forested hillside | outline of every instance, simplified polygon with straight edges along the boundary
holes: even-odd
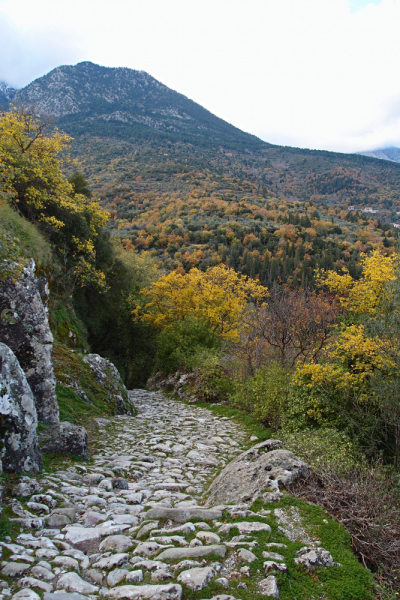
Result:
[[[144,72],[100,67],[88,62],[72,66],[59,67],[16,93],[4,90],[13,101],[31,105],[41,114],[51,114],[58,127],[73,136],[72,155],[78,159],[94,193],[112,216],[108,226],[123,240],[124,246],[149,251],[168,268],[180,268],[186,271],[196,264],[202,269],[222,262],[248,275],[258,275],[263,283],[269,286],[275,281],[306,285],[313,284],[315,268],[340,268],[345,264],[356,276],[360,254],[381,246],[390,252],[396,244],[398,216],[400,209],[400,165],[361,156],[274,146],[245,133],[216,117],[194,102],[168,88]]]

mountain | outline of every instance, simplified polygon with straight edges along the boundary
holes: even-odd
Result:
[[[17,91],[17,90],[10,86],[4,82],[0,82],[0,107],[3,106],[7,106],[8,103],[12,101]]]
[[[400,164],[366,156],[277,146],[266,143],[222,120],[191,100],[167,87],[146,73],[124,68],[106,68],[86,62],[73,66],[61,66],[15,93],[15,101],[31,105],[41,114],[53,114],[57,126],[74,137],[71,155],[79,161],[95,195],[110,212],[110,229],[123,240],[123,245],[156,255],[169,268],[188,269],[196,265],[200,268],[223,262],[246,274],[259,277],[267,286],[276,281],[307,285],[313,282],[315,269],[342,268],[345,264],[353,275],[357,275],[360,253],[379,247],[389,251],[397,244],[400,208]]]
[[[358,154],[375,158],[380,159],[396,162],[400,162],[400,148],[394,147],[388,147],[390,148],[379,149],[374,151],[362,152],[358,153]]]
[[[55,115],[60,127],[64,127],[74,135],[86,134],[114,136],[126,139],[133,136],[162,138],[176,140],[195,138],[200,143],[217,143],[236,146],[260,146],[264,144],[254,136],[245,133],[217,117],[185,96],[170,89],[145,72],[124,68],[109,68],[96,65],[90,62],[83,62],[73,66],[60,66],[16,93],[16,99],[26,104],[33,104],[39,113]]]

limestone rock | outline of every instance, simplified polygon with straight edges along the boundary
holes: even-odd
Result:
[[[2,575],[10,577],[18,577],[20,576],[26,571],[30,568],[30,565],[25,563],[13,562],[9,562],[3,567],[1,571]]]
[[[197,591],[201,590],[208,585],[209,582],[214,578],[216,573],[212,567],[206,567],[202,568],[195,568],[187,570],[181,572],[177,579],[181,583],[193,591]]]
[[[233,504],[241,502],[253,503],[257,499],[269,488],[278,489],[280,484],[284,486],[305,474],[309,468],[307,464],[287,450],[279,449],[282,444],[277,440],[268,440],[257,445],[240,455],[225,467],[218,477],[214,480],[209,489],[210,495],[207,501],[208,506],[220,504]]]
[[[57,588],[72,592],[76,592],[80,594],[90,594],[98,592],[98,587],[91,584],[83,580],[77,573],[72,572],[70,573],[66,573],[60,576],[57,583]]]
[[[29,472],[36,473],[40,471],[42,466],[36,431],[37,425],[37,414],[33,395],[23,371],[13,351],[6,344],[0,343],[0,418],[2,445],[0,452],[0,459],[3,465],[3,469],[8,472]]]
[[[277,580],[274,576],[270,576],[265,579],[260,581],[258,584],[261,594],[270,597],[274,598],[275,600],[279,600],[279,592]]]
[[[158,508],[152,508],[146,513],[146,519],[165,520],[169,519],[172,521],[180,523],[185,523],[194,518],[198,518],[206,520],[219,519],[222,517],[222,510],[214,508],[207,509],[199,507],[197,508],[188,508],[184,509],[174,508]]]
[[[98,549],[102,552],[112,550],[110,551],[114,550],[119,553],[122,553],[129,549],[133,546],[133,542],[128,536],[122,535],[113,535],[115,536],[110,536],[103,540],[100,545]]]
[[[323,548],[315,548],[305,547],[301,549],[296,553],[295,563],[299,564],[312,571],[319,567],[326,567],[343,566],[338,563],[335,563],[331,555],[328,551]]]
[[[49,292],[47,282],[44,278],[38,279],[35,275],[35,264],[33,259],[24,269],[21,277],[15,281],[9,279],[0,288],[0,339],[11,348],[25,373],[34,398],[38,420],[49,425],[57,423],[59,419],[59,413],[55,389],[56,384],[51,357],[53,338],[49,325],[46,303]]]
[[[66,421],[56,424],[40,433],[39,440],[41,450],[45,453],[58,453],[74,455],[88,461],[88,440],[87,433],[84,427],[74,425]]]
[[[119,372],[113,363],[97,354],[87,354],[83,359],[85,363],[89,365],[94,374],[96,379],[102,386],[104,390],[108,393],[110,405],[113,407],[115,414],[135,414],[135,410],[129,399],[126,388],[121,379]]]
[[[226,547],[223,545],[209,545],[207,546],[201,546],[189,548],[171,548],[167,549],[162,552],[157,556],[157,560],[163,561],[164,560],[172,560],[184,558],[197,558],[206,556],[210,554],[216,554],[217,556],[224,557],[226,553]]]
[[[25,588],[13,595],[12,600],[40,600],[40,596],[35,592],[34,591],[27,588]]]
[[[154,585],[134,586],[126,585],[117,587],[106,593],[106,597],[118,600],[181,600],[182,596],[182,588],[179,584],[175,584],[162,585]]]

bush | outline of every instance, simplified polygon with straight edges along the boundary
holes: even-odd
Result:
[[[289,378],[287,372],[275,362],[256,371],[254,376],[239,384],[235,392],[230,399],[230,404],[236,408],[251,414],[259,421],[277,431],[281,423],[284,414],[287,408],[287,403],[289,383]]]
[[[158,347],[155,359],[155,365],[156,371],[160,371],[165,375],[171,374],[177,371],[181,368],[189,370],[197,366],[197,363],[204,350],[219,349],[221,344],[219,337],[211,330],[210,326],[203,322],[192,317],[188,317],[182,321],[176,323],[170,328],[166,329],[159,334],[158,339]]]
[[[218,356],[210,350],[208,352],[203,350],[203,352],[197,354],[196,358],[198,366],[194,370],[194,380],[192,394],[199,400],[205,402],[223,403],[228,402],[229,397],[234,393],[235,385],[228,372],[221,363]]]
[[[284,442],[285,448],[290,450],[310,464],[313,469],[318,472],[327,468],[333,469],[337,472],[342,472],[346,470],[358,468],[365,462],[357,446],[345,433],[337,431],[335,428],[324,427],[319,429],[311,429],[292,431],[281,430],[279,434],[280,439]]]

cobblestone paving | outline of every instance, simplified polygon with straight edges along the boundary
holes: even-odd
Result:
[[[244,449],[249,436],[244,429],[227,418],[214,415],[208,410],[174,401],[159,393],[136,390],[129,393],[138,410],[137,417],[120,416],[107,419],[96,419],[98,427],[98,448],[90,463],[82,463],[35,479],[21,478],[11,508],[24,530],[15,541],[2,540],[3,561],[1,566],[0,599],[49,600],[94,600],[100,597],[122,599],[181,600],[213,584],[220,587],[220,593],[211,597],[220,600],[239,599],[240,586],[230,593],[230,579],[249,575],[249,565],[257,558],[252,551],[258,546],[256,533],[272,531],[266,521],[271,511],[252,512],[247,505],[204,508],[202,502],[207,487],[224,465]],[[283,555],[285,544],[267,543],[263,555],[267,560],[257,583],[258,593],[275,598],[279,596],[276,579],[270,572],[286,569]],[[236,517],[235,525],[222,522],[224,516]],[[240,535],[229,533],[236,526]]]

